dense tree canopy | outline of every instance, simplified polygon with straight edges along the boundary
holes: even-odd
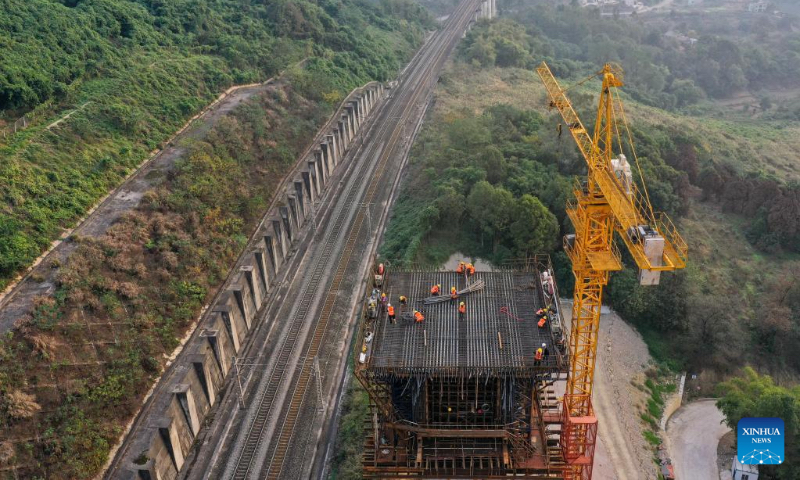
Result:
[[[785,463],[779,466],[759,465],[759,478],[784,480],[797,479],[800,475],[800,442],[800,387],[788,388],[776,385],[770,376],[757,374],[753,369],[748,367],[742,377],[729,380],[720,384],[717,389],[720,396],[717,405],[725,415],[728,426],[736,431],[738,421],[745,417],[776,417],[784,420],[785,430],[784,444],[785,448]]]
[[[447,238],[455,243],[451,246],[500,261],[511,258],[522,258],[538,253],[553,252],[559,235],[559,222],[554,212],[563,213],[563,201],[569,190],[569,181],[559,170],[549,149],[544,147],[538,137],[543,121],[538,113],[499,103],[489,108],[480,115],[466,113],[425,133],[415,155],[419,164],[410,173],[411,179],[405,184],[383,247],[383,253],[391,258],[410,260],[439,260],[426,255],[432,251],[420,252],[417,247],[430,235]]]
[[[424,30],[435,27],[428,13],[410,0],[270,0],[266,1],[214,0],[7,0],[0,10],[0,131],[0,191],[4,208],[0,209],[0,286],[5,285],[68,227],[185,122],[229,85],[261,81],[307,58],[304,69],[292,69],[293,88],[312,100],[334,104],[352,88],[372,80],[387,80],[398,70],[422,39]],[[23,114],[32,118],[30,128],[15,135],[4,126]],[[45,128],[61,118],[56,128]]]
[[[741,22],[738,36],[698,21],[692,24],[700,33],[684,24],[683,29],[675,32],[671,24],[648,23],[600,16],[597,10],[565,5],[553,6],[541,1],[533,6],[525,2],[511,2],[507,7],[514,11],[516,22],[509,19],[492,22],[487,28],[470,31],[460,48],[461,57],[480,66],[513,66],[530,68],[546,59],[558,77],[583,76],[607,62],[620,63],[626,72],[626,89],[638,99],[663,108],[686,107],[707,97],[727,97],[747,88],[756,90],[769,86],[797,86],[800,75],[800,36],[794,33],[791,19],[787,26],[769,18],[765,28],[785,32],[784,39],[768,41],[753,34],[755,27]]]
[[[428,14],[409,0],[387,0],[377,6],[361,1],[355,10],[353,1],[325,0],[319,2],[279,0],[256,2],[193,0],[164,1],[158,0],[66,0],[59,2],[48,0],[11,0],[4,3],[0,18],[0,110],[31,108],[51,98],[61,98],[78,80],[115,75],[140,57],[150,54],[172,57],[177,53],[211,55],[222,60],[225,66],[220,83],[245,82],[268,77],[311,48],[332,50],[335,63],[341,64],[349,58],[357,59],[372,70],[369,75],[384,80],[398,64],[393,52],[374,47],[377,39],[368,27],[398,30],[409,23],[431,25]],[[397,16],[381,18],[382,10]],[[414,35],[413,27],[406,33]]]

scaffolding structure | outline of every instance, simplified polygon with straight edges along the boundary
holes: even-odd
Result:
[[[356,345],[356,376],[371,396],[371,416],[365,420],[364,478],[499,478],[511,475],[528,479],[563,479],[564,453],[560,445],[563,410],[552,385],[568,371],[558,298],[549,257],[539,256],[531,260],[469,275],[419,267],[385,268],[382,276],[372,278]],[[432,285],[439,284],[446,301],[426,303]],[[389,322],[386,305],[379,302],[383,292],[395,309],[396,323]],[[450,300],[450,287],[462,292],[480,281],[484,287]],[[419,310],[426,318],[421,322],[414,321],[413,310]],[[538,323],[546,307],[548,319],[541,328]],[[544,355],[537,360],[534,353],[544,345]],[[467,306],[463,315],[457,311],[461,301]],[[398,302],[401,295],[408,297],[407,306]]]

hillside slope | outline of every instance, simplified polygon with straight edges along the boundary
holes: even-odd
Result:
[[[211,1],[109,0],[11,0],[0,13],[0,154],[0,190],[3,202],[0,211],[0,288],[4,285],[110,189],[116,185],[170,135],[226,87],[264,80],[291,64],[309,56],[308,74],[297,87],[317,98],[334,104],[345,91],[371,80],[386,80],[399,68],[432,24],[426,12],[407,0],[362,1],[354,0],[240,2],[232,0]]]
[[[175,146],[183,155],[146,175],[152,187],[133,208],[101,235],[73,238],[74,250],[68,260],[53,266],[57,280],[54,293],[34,299],[34,313],[20,318],[0,341],[0,478],[93,478],[104,465],[111,450],[177,346],[225,277],[272,197],[275,188],[352,85],[391,75],[413,52],[428,24],[427,17],[402,0],[381,3],[277,1],[242,9],[241,2],[142,2],[108,0],[70,3],[71,10],[54,2],[19,3],[45,20],[51,13],[84,9],[78,29],[111,21],[96,12],[102,8],[147,8],[152,30],[176,28],[197,7],[206,27],[245,40],[253,27],[272,39],[255,49],[261,57],[284,55],[283,44],[300,48],[281,62],[311,56],[301,67],[292,67],[273,82],[255,88],[234,110],[215,109],[212,120],[197,122]],[[22,266],[28,244],[31,256],[63,226],[67,225],[144,157],[149,150],[230,81],[263,80],[271,70],[256,62],[233,65],[234,57],[211,52],[206,38],[191,40],[192,48],[169,45],[167,34],[152,46],[151,56],[137,57],[138,46],[120,56],[130,68],[121,73],[87,74],[72,82],[75,97],[56,95],[38,107],[60,118],[56,111],[75,100],[84,107],[50,130],[44,120],[7,139],[0,183],[8,202],[0,215],[0,241],[4,261],[16,258]],[[263,13],[281,6],[280,17],[300,21],[312,13],[321,19],[313,37],[296,38],[294,29],[275,37]],[[210,82],[219,72],[243,69],[245,64],[256,77]],[[113,109],[121,120],[137,120],[129,130],[108,120]],[[185,110],[176,110],[174,101],[189,101]],[[196,69],[174,68],[194,64]]]

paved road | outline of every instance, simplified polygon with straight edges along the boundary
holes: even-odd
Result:
[[[716,460],[718,443],[721,437],[730,430],[723,422],[724,417],[715,404],[715,400],[703,400],[690,403],[677,410],[667,424],[667,444],[674,466],[677,479],[708,480],[719,480],[719,473]]]

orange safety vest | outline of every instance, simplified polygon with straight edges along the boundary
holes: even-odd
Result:
[[[391,317],[395,315],[395,311],[393,306],[389,306],[388,309],[388,315]]]
[[[536,350],[535,356],[535,360],[540,361],[542,360],[543,356],[543,350],[540,348]]]
[[[439,293],[439,289],[438,285],[434,285],[431,289],[431,294],[435,295]]]
[[[546,316],[540,319],[538,323],[538,327],[542,328],[543,326],[544,328],[547,318]]]
[[[459,274],[463,274],[464,270],[464,263],[462,262],[460,262],[456,270],[456,273]]]
[[[414,314],[416,322],[421,322],[424,320],[424,316],[418,311],[417,310]]]
[[[457,291],[455,287],[451,287],[451,289],[450,293],[452,298],[456,298],[457,296]]]
[[[460,312],[458,313],[464,314],[466,310],[466,306],[462,304],[463,305],[459,305],[458,311]]]
[[[467,268],[469,273],[469,275],[474,275],[475,271],[475,269],[473,265],[472,264],[468,264]]]

